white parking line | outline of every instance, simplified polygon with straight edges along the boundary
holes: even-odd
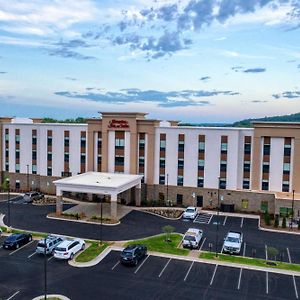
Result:
[[[224,249],[224,242],[221,250],[221,255],[223,253]]]
[[[46,260],[48,261],[48,262],[55,257],[53,256],[52,256]]]
[[[6,299],[8,300],[12,299],[14,297],[21,292],[19,291],[16,292],[11,296],[8,298]]]
[[[139,266],[135,271],[134,274],[136,274],[139,270],[149,257],[151,255],[148,254],[147,256],[142,262]]]
[[[215,275],[218,265],[216,265],[214,270],[210,283],[210,287],[212,285]]]
[[[240,271],[238,283],[238,285],[237,289],[239,290],[240,289],[240,285],[241,281],[242,271],[243,270],[241,267]]]
[[[293,276],[293,282],[295,290],[295,294],[297,300],[298,298],[298,293],[295,279],[295,277],[293,274],[292,278]]]
[[[172,258],[170,258],[160,273],[158,277],[160,278],[168,265],[170,263],[171,259]]]
[[[205,237],[202,242],[201,247],[200,245],[199,251],[201,251],[204,244],[206,240],[206,237]]]
[[[240,226],[242,229],[243,226],[244,218],[242,217]]]
[[[267,246],[265,243],[265,259],[268,260]]]
[[[223,226],[225,226],[227,219],[228,216],[225,216],[225,218],[223,222]]]
[[[207,224],[211,224],[210,223],[212,219],[213,215],[211,215],[209,220]]]
[[[289,261],[289,263],[292,263],[290,253],[289,248],[286,248]]]
[[[30,258],[36,254],[36,252],[34,252],[27,257]]]
[[[244,256],[245,256],[246,246],[246,242],[244,242],[243,255]]]
[[[195,261],[193,261],[190,266],[187,272],[185,278],[184,276],[184,280],[185,282],[193,266]]]
[[[266,272],[266,294],[270,293],[269,292],[268,279],[268,272]]]
[[[120,261],[119,261],[110,269],[113,270],[120,264]]]
[[[9,255],[12,255],[20,250],[33,243],[34,242],[32,239],[32,241],[15,250],[9,253]]]

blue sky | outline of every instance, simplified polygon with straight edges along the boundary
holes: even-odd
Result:
[[[67,0],[12,0],[8,1],[0,0],[0,103],[2,116],[25,116],[65,118],[82,116],[87,117],[98,116],[98,111],[137,111],[148,112],[150,117],[164,119],[174,119],[193,122],[229,122],[251,117],[260,117],[300,112],[300,0],[155,0],[109,1],[83,0],[79,1]]]

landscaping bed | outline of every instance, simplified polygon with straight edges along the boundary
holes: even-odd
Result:
[[[182,209],[170,208],[149,208],[142,210],[148,212],[149,212],[157,215],[172,219],[176,219],[180,217],[182,215],[183,211]]]
[[[37,200],[33,200],[33,204],[38,205],[47,205],[54,204],[52,205],[56,204],[56,197],[51,197],[45,196],[44,198]]]
[[[88,262],[94,259],[106,249],[109,245],[108,243],[104,242],[102,244],[95,242],[91,242],[90,246],[88,247],[81,253],[75,259],[76,262],[82,262],[80,263],[87,262]]]
[[[217,261],[223,261],[240,264],[271,268],[300,272],[300,265],[296,264],[286,263],[275,261],[267,261],[263,259],[252,258],[246,257],[236,256],[223,254],[219,254],[216,258],[215,253],[211,252],[202,252],[199,256],[199,258],[212,260]]]
[[[177,248],[180,243],[182,239],[182,234],[173,233],[169,235],[169,241],[166,241],[166,235],[164,234],[157,236],[151,237],[146,239],[136,240],[126,243],[126,247],[128,245],[141,244],[145,245],[149,251],[153,251],[171,254],[182,255],[187,256],[190,250]]]

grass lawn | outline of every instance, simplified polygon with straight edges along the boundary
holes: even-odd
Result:
[[[190,252],[186,249],[181,249],[177,248],[178,245],[182,239],[182,235],[174,233],[172,234],[171,235],[171,242],[166,242],[165,239],[165,234],[145,239],[138,240],[132,241],[126,244],[127,245],[137,244],[141,244],[146,245],[149,251],[153,251],[172,254],[181,255],[185,255],[185,256]]]
[[[215,256],[215,253],[207,252],[202,252],[199,256],[200,258],[213,260],[216,261],[223,261],[235,263],[240,264],[251,265],[255,266],[272,268],[279,269],[294,271],[300,272],[300,265],[296,264],[292,264],[280,262],[275,261],[276,265],[268,265],[266,261],[266,260],[261,259],[244,257],[228,255],[224,254],[218,254],[218,257]]]
[[[75,260],[77,262],[88,262],[92,260],[98,256],[101,252],[109,246],[109,244],[105,242],[103,242],[101,246],[96,242],[92,242],[90,246],[81,253]]]

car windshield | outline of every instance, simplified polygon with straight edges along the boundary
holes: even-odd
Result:
[[[131,251],[123,251],[123,255],[127,257],[129,257],[133,255],[133,252]]]
[[[186,209],[186,212],[189,213],[194,213],[194,209]]]
[[[61,252],[65,252],[66,250],[66,248],[60,247],[56,247],[55,250]]]
[[[184,240],[189,241],[195,241],[195,237],[193,236],[188,236],[190,235],[186,236],[185,235]]]
[[[38,245],[38,247],[40,247],[44,248],[45,246],[46,245],[42,242],[39,242]]]
[[[11,242],[17,240],[17,238],[20,236],[14,235],[10,236],[6,239],[6,241]]]
[[[227,240],[228,242],[237,243],[239,242],[239,239],[234,237],[227,237]]]

